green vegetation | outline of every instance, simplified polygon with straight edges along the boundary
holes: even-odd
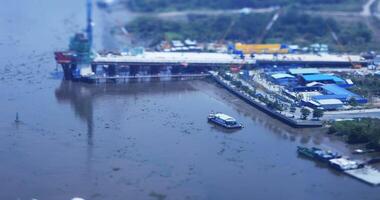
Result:
[[[223,40],[253,42],[261,33],[270,19],[272,15],[264,14],[252,14],[250,15],[228,16],[206,16],[192,15],[188,16],[188,21],[172,21],[159,19],[152,17],[143,17],[135,20],[128,24],[126,28],[131,32],[136,34],[140,39],[152,41],[150,45],[154,45],[165,39],[169,40],[178,39],[182,40],[188,38],[195,39],[201,42],[207,42]]]
[[[348,51],[363,50],[367,50],[374,47],[375,44],[372,44],[372,33],[366,24],[360,22],[340,23],[331,18],[326,19],[318,16],[312,16],[302,12],[298,12],[297,10],[291,9],[282,15],[269,33],[266,39],[267,42],[288,43],[292,43],[306,45],[313,43],[325,43],[330,45],[333,50]],[[338,36],[338,41],[335,41],[332,35],[332,31]]]
[[[352,11],[356,11],[360,10],[362,5],[365,0],[246,0],[242,1],[230,0],[189,0],[185,1],[179,0],[130,0],[126,2],[130,9],[134,11],[150,12],[155,11],[164,11],[183,10],[198,9],[202,8],[207,9],[238,9],[248,7],[256,8],[260,8],[274,6],[288,6],[293,5],[302,6],[304,10],[305,8],[315,10],[330,10],[332,9],[337,10]]]
[[[138,18],[127,25],[126,28],[138,38],[149,42],[152,47],[163,40],[172,40],[176,39],[183,40],[189,38],[204,42],[226,41],[250,43],[255,43],[257,39],[261,37],[268,22],[271,20],[272,14],[250,14],[248,15],[228,15],[214,16],[192,15],[188,16],[188,20],[177,21],[160,19],[152,17],[146,17]],[[360,22],[340,23],[333,19],[328,19],[316,16],[312,16],[292,9],[282,14],[271,30],[264,39],[264,43],[282,43],[297,44],[307,46],[313,43],[325,43],[330,45],[330,49],[339,51],[350,52],[358,52],[377,49],[379,48],[373,40],[372,32],[365,24]],[[333,39],[332,35],[332,31],[338,36],[338,42]]]
[[[219,72],[218,74],[224,79],[231,82],[231,84],[250,95],[251,97],[256,98],[262,102],[267,105],[267,107],[273,110],[283,111],[284,110],[284,106],[278,101],[273,101],[269,99],[269,98],[262,95],[258,95],[256,92],[256,89],[251,89],[247,86],[243,85],[241,81],[237,80],[234,80],[232,76],[224,72]]]
[[[301,116],[302,114],[301,119],[306,120],[311,113],[311,111],[309,109],[303,108],[301,110]]]
[[[313,118],[319,119],[319,118],[323,117],[324,113],[323,111],[319,109],[315,109],[313,112]]]
[[[348,103],[349,105],[354,107],[358,106],[358,104],[355,98],[353,97],[349,99]]]
[[[353,121],[349,121],[333,122],[329,130],[329,134],[335,134],[344,137],[348,143],[353,144],[358,144],[365,143],[368,148],[380,149],[380,119],[372,119],[366,118],[368,119],[357,119]]]
[[[351,88],[350,89],[350,90],[361,95],[366,96],[364,97],[380,96],[380,77],[371,75],[369,76],[358,76],[350,77],[355,84],[355,86]]]

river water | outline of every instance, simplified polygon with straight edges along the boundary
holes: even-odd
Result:
[[[296,145],[330,147],[345,153],[348,149],[342,142],[328,137],[318,129],[292,129],[247,105],[210,81],[205,80],[148,82],[132,83],[125,85],[93,85],[65,82],[55,73],[55,64],[52,54],[54,50],[65,48],[69,37],[84,26],[85,7],[76,0],[16,0],[7,2],[0,7],[0,177],[0,200],[30,200],[34,198],[40,200],[66,200],[78,196],[87,199],[109,199],[113,200],[136,199],[213,199],[217,200],[244,199],[349,199],[379,199],[380,190],[333,171],[323,166],[297,156]],[[212,111],[222,111],[235,117],[247,126],[239,131],[226,131],[206,122],[206,115]],[[115,46],[101,27],[106,22],[107,13],[96,13],[99,22],[95,37],[98,48]],[[14,121],[17,111],[22,122],[16,125]]]

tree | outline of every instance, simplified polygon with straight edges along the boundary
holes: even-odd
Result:
[[[250,89],[248,86],[244,85],[242,87],[241,85],[241,90],[245,91],[243,92],[249,93]]]
[[[309,109],[303,108],[301,110],[301,115],[302,113],[301,119],[306,120],[310,114],[311,113]]]
[[[297,112],[296,111],[296,107],[292,105],[290,108],[290,112],[293,113]]]
[[[233,80],[235,81],[230,82],[238,88],[240,88],[242,86],[242,82],[241,81],[237,81]]]
[[[313,112],[313,118],[317,118],[318,119],[322,117],[323,117],[324,112],[320,109],[315,109]]]
[[[353,97],[352,96],[348,102],[349,104],[350,105],[354,107],[358,105],[358,104],[355,98]]]

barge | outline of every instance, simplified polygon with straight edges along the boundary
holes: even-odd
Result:
[[[331,168],[335,169],[352,177],[359,180],[371,185],[376,186],[380,185],[380,171],[368,165],[363,162],[357,161],[352,160],[348,158],[343,158],[340,154],[331,152],[332,151],[327,151],[314,147],[310,148],[297,146],[297,152],[301,155],[305,156],[314,160],[321,161],[324,163],[328,164]]]
[[[337,153],[330,151],[323,150],[315,147],[309,148],[297,146],[297,152],[300,154],[309,158],[318,160],[324,162],[328,162],[332,159],[337,159],[343,157]]]

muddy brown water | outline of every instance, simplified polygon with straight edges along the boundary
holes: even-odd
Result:
[[[139,82],[125,85],[92,85],[62,81],[54,72],[55,67],[52,52],[67,46],[67,40],[72,33],[84,26],[84,6],[73,0],[62,1],[40,0],[18,0],[5,2],[0,8],[0,168],[0,199],[11,200],[50,199],[65,200],[77,196],[87,199],[110,199],[114,200],[135,199],[211,199],[219,200],[242,199],[379,199],[380,190],[333,171],[324,166],[297,156],[296,146],[301,145],[329,147],[342,152],[348,151],[347,146],[338,140],[327,138],[320,129],[293,129],[271,118],[249,106],[208,80]],[[222,111],[235,117],[244,124],[245,128],[239,131],[227,131],[206,122],[206,115],[212,111]],[[110,43],[98,27],[96,38],[99,47]],[[14,123],[17,111],[21,121],[18,125]],[[98,18],[104,14],[96,13]]]

